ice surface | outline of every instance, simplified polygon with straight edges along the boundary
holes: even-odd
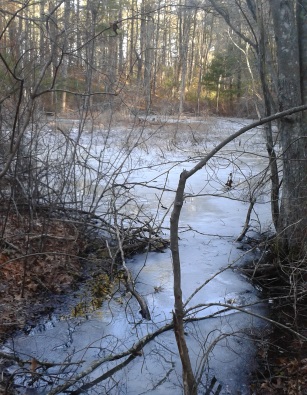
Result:
[[[188,181],[185,201],[180,220],[180,249],[182,269],[182,285],[184,302],[188,300],[196,289],[211,277],[211,281],[197,292],[187,305],[187,309],[199,305],[198,309],[191,312],[191,317],[212,317],[186,325],[186,329],[191,358],[196,373],[202,371],[200,390],[204,392],[214,375],[222,387],[222,394],[248,393],[248,376],[252,368],[255,350],[252,342],[246,334],[255,327],[260,329],[265,323],[253,316],[239,311],[234,308],[243,306],[250,313],[265,314],[265,306],[260,303],[257,292],[249,282],[231,269],[221,270],[230,264],[239,261],[242,254],[234,240],[240,234],[248,207],[249,191],[257,185],[258,175],[266,165],[264,144],[260,130],[248,132],[237,141],[233,142],[221,153]],[[134,275],[137,291],[146,297],[153,320],[148,323],[141,320],[136,301],[128,295],[120,295],[121,303],[115,300],[104,303],[101,309],[83,318],[54,320],[39,331],[38,327],[27,336],[17,336],[9,346],[21,354],[49,361],[85,361],[79,365],[62,370],[60,366],[49,370],[46,374],[53,374],[61,370],[62,378],[66,380],[98,358],[126,350],[138,339],[169,322],[174,304],[171,255],[168,249],[163,253],[150,252],[136,256],[127,263]],[[137,147],[129,160],[124,160],[125,154],[111,132],[108,141],[108,150],[103,136],[98,134],[93,137],[84,134],[80,139],[76,130],[71,131],[70,138],[91,150],[92,154],[89,164],[95,171],[100,165],[102,151],[105,165],[123,163],[123,172],[116,177],[117,182],[127,182],[125,171],[129,174],[129,183],[134,183],[133,192],[146,211],[161,221],[164,217],[163,230],[168,237],[169,215],[161,206],[169,207],[172,203],[180,174],[183,169],[190,169],[202,155],[222,139],[249,122],[245,120],[228,120],[220,118],[211,121],[208,136],[197,149],[198,153],[195,159],[195,146],[185,143],[176,149],[163,149],[163,160],[156,144],[151,144],[147,151]],[[160,394],[177,395],[181,393],[181,367],[174,336],[171,331],[161,335],[145,347],[143,356],[137,358],[125,368],[114,375],[113,381],[101,384],[100,393],[121,394]],[[259,190],[251,225],[259,230],[260,223],[268,226],[270,222],[269,208],[263,191]],[[234,188],[230,190],[224,189],[229,172],[233,172]],[[21,385],[29,384],[31,377],[22,376],[16,381]],[[33,386],[41,386],[40,393],[48,393],[43,382],[38,381]],[[99,368],[91,374],[91,379],[98,377],[105,368]],[[232,305],[234,309],[226,311],[218,303]],[[125,209],[133,211],[137,209],[132,204]],[[110,389],[116,381],[120,384]],[[105,207],[101,201],[101,211]],[[215,348],[210,346],[216,342]]]

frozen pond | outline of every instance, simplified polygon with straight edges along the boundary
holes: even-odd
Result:
[[[249,394],[249,375],[254,366],[255,347],[248,334],[261,331],[266,324],[254,314],[265,314],[266,309],[253,286],[229,266],[243,264],[242,252],[235,241],[243,227],[250,197],[255,195],[257,199],[251,222],[253,230],[266,230],[270,223],[270,207],[265,191],[257,185],[264,175],[263,171],[267,165],[265,146],[261,130],[250,131],[235,141],[188,181],[185,200],[180,221],[180,245],[183,298],[187,302],[188,318],[194,318],[193,322],[186,324],[187,340],[195,373],[200,377],[199,394],[208,394],[210,385],[213,394],[221,388],[221,394]],[[127,262],[135,278],[136,290],[146,298],[152,317],[151,321],[142,320],[137,302],[120,289],[112,300],[104,302],[101,308],[82,317],[69,318],[69,314],[54,317],[45,324],[37,327],[27,335],[20,335],[5,346],[13,349],[25,358],[34,358],[59,364],[42,371],[42,379],[33,379],[32,375],[16,371],[16,381],[22,394],[53,394],[55,388],[73,378],[93,363],[110,355],[123,353],[149,333],[155,332],[171,322],[174,299],[173,294],[172,264],[170,250],[160,253],[152,252],[138,255]],[[236,131],[249,121],[218,119],[210,122],[210,129],[204,123],[204,130],[194,130],[192,124],[171,143],[168,136],[161,140],[155,135],[151,141],[143,132],[142,143],[133,149],[129,158],[115,142],[120,130],[111,131],[106,144],[105,137],[99,133],[91,137],[72,131],[70,138],[93,153],[87,164],[91,175],[102,163],[122,163],[122,171],[116,175],[116,182],[131,186],[129,191],[135,199],[124,207],[126,211],[153,218],[157,224],[161,222],[161,229],[168,238],[170,208],[181,171],[190,168],[221,139]],[[145,394],[160,394],[177,395],[182,393],[181,365],[173,332],[168,330],[158,336],[143,348],[142,353],[117,372],[91,389],[86,389],[85,393],[138,395]],[[103,364],[88,375],[81,378],[76,388],[98,378],[107,371],[125,360],[127,356],[117,361]],[[233,188],[227,190],[224,186],[230,172],[233,177]],[[93,205],[91,198],[92,189],[89,187],[83,204]],[[97,211],[105,209],[106,202],[102,198],[97,206]],[[234,306],[226,310],[218,303]],[[251,314],[240,312],[235,308],[240,307]],[[200,291],[191,297],[198,287]]]

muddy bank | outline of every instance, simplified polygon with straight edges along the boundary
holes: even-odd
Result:
[[[256,339],[258,346],[257,356],[258,366],[252,377],[251,392],[258,395],[303,395],[307,393],[307,294],[303,276],[299,269],[295,268],[285,259],[281,263],[274,250],[274,241],[263,240],[258,244],[262,252],[259,260],[249,262],[246,266],[239,269],[243,274],[249,277],[256,286],[261,288],[263,297],[268,301],[269,309],[269,318],[275,322],[263,337]]]

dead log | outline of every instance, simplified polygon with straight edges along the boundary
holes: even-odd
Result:
[[[250,277],[254,277],[265,276],[267,277],[273,273],[275,273],[277,270],[275,265],[271,264],[264,264],[249,268],[239,268],[240,272]]]
[[[217,382],[217,380],[215,376],[212,379],[209,387],[205,394],[206,395],[219,395],[222,389],[222,386],[219,382],[216,389],[214,389],[215,385]]]
[[[127,242],[123,243],[122,247],[125,253],[129,253],[142,252],[146,250],[161,252],[168,246],[169,242],[169,241],[161,238],[157,238],[153,239],[143,237],[145,238],[141,239],[138,239],[133,241],[128,244]]]

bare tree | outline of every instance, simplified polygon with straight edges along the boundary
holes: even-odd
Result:
[[[179,353],[182,363],[184,390],[185,395],[191,395],[197,393],[197,383],[193,374],[187,346],[185,339],[184,329],[183,325],[184,321],[184,306],[182,298],[181,283],[181,268],[179,246],[179,237],[178,233],[180,213],[184,202],[185,186],[188,179],[194,174],[208,164],[209,160],[231,141],[243,134],[248,130],[276,119],[282,118],[291,114],[295,114],[305,110],[307,106],[301,106],[274,115],[253,123],[241,129],[223,141],[218,145],[189,171],[185,170],[181,173],[180,178],[176,192],[171,219],[171,244],[172,258],[174,277],[174,295],[175,299],[174,310],[174,327]]]

